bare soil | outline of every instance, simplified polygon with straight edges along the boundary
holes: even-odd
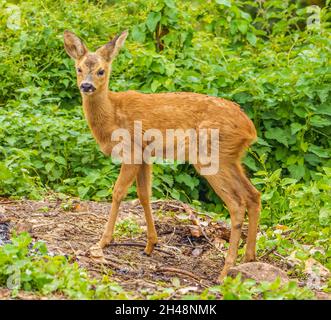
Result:
[[[101,237],[111,204],[71,199],[69,202],[58,199],[52,200],[37,201],[0,199],[0,245],[8,241],[10,234],[14,229],[18,232],[28,231],[35,240],[41,240],[45,242],[51,254],[68,256],[90,272],[91,276],[99,277],[107,273],[127,291],[133,292],[142,299],[146,294],[160,293],[160,288],[173,287],[173,282],[175,277],[179,279],[181,287],[188,288],[186,293],[200,293],[207,287],[217,284],[216,280],[223,265],[230,233],[229,225],[223,223],[213,222],[209,217],[199,215],[190,207],[178,201],[156,201],[152,203],[159,242],[151,256],[146,256],[143,251],[146,242],[145,225],[143,209],[137,201],[123,202],[120,209],[119,220],[131,219],[135,221],[143,231],[133,237],[123,234],[117,234],[113,243],[104,250],[106,263],[100,263],[90,256],[89,250]],[[10,293],[5,289],[1,289],[0,296],[5,299]],[[247,229],[243,228],[242,245],[245,241],[245,236]],[[22,293],[22,299],[36,297]],[[277,265],[286,271],[286,265]],[[264,260],[270,262],[266,256]]]

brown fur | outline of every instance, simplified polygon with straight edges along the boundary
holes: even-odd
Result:
[[[256,131],[252,122],[240,108],[237,104],[227,100],[200,94],[187,92],[175,93],[144,94],[133,91],[121,92],[108,92],[109,75],[111,71],[111,64],[125,40],[127,33],[123,33],[94,53],[89,53],[82,41],[71,32],[66,31],[64,35],[65,41],[65,47],[68,53],[76,61],[76,68],[80,68],[77,78],[78,87],[85,81],[89,81],[96,89],[94,93],[82,94],[84,114],[94,137],[102,150],[106,155],[110,155],[113,147],[117,142],[110,141],[111,133],[118,128],[124,128],[133,133],[133,121],[138,120],[142,121],[143,131],[156,127],[164,133],[166,129],[183,129],[218,128],[220,133],[220,168],[217,174],[205,177],[211,186],[225,203],[230,213],[232,226],[229,251],[220,277],[223,278],[235,263],[242,225],[246,209],[249,217],[249,226],[246,253],[246,261],[255,261],[255,246],[260,207],[260,197],[259,193],[250,182],[244,173],[240,161],[245,150],[256,138]],[[157,238],[149,200],[151,192],[151,165],[145,163],[141,165],[134,165],[122,164],[119,176],[114,187],[111,211],[102,237],[99,244],[102,249],[111,241],[120,203],[125,196],[130,185],[136,180],[139,199],[144,209],[147,223],[147,245],[145,251],[149,256],[157,242]],[[98,70],[106,70],[102,77],[97,75]],[[199,173],[201,165],[194,165]]]

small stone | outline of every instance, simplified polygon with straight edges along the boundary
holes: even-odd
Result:
[[[279,277],[283,285],[290,281],[287,275],[282,269],[266,263],[258,262],[249,262],[251,263],[246,263],[230,268],[228,275],[232,277],[236,277],[241,272],[243,279],[252,279],[259,283],[264,281],[269,282],[273,282]]]
[[[310,258],[305,261],[305,268],[304,273],[308,274],[309,275],[316,275],[317,277],[321,277],[326,279],[330,277],[330,271],[320,263],[313,258]]]
[[[193,248],[192,255],[196,257],[197,257],[201,255],[203,251],[203,249],[201,248],[195,248],[194,250]]]
[[[317,300],[331,300],[331,294],[325,293],[326,292],[317,291],[316,293],[315,291],[315,296]]]

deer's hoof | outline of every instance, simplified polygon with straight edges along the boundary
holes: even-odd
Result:
[[[156,245],[157,244],[153,244],[147,243],[146,248],[144,250],[144,254],[148,256],[151,256],[152,252],[153,252],[154,248]]]
[[[256,255],[254,254],[247,254],[246,256],[245,254],[244,263],[246,263],[252,262],[256,261]]]
[[[104,238],[104,237],[99,241],[98,246],[99,244],[100,248],[104,248],[112,242],[112,238]]]

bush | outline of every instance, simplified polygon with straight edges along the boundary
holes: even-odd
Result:
[[[0,160],[8,169],[0,186],[0,193],[21,196],[26,193],[35,198],[42,186],[86,198],[101,199],[109,197],[118,168],[102,156],[91,137],[81,112],[79,94],[76,87],[73,64],[63,49],[62,31],[69,28],[80,34],[92,49],[105,42],[109,36],[127,28],[131,32],[126,47],[115,63],[111,83],[111,90],[137,89],[146,92],[175,91],[194,91],[228,98],[238,102],[253,119],[259,131],[259,140],[245,160],[250,171],[255,172],[262,169],[261,162],[256,160],[262,158],[267,170],[282,168],[284,174],[299,181],[314,179],[315,173],[330,165],[330,98],[329,55],[330,39],[327,7],[321,10],[321,24],[308,27],[306,23],[309,13],[298,4],[280,1],[258,3],[254,1],[225,1],[193,2],[165,0],[151,1],[119,1],[106,3],[76,2],[61,0],[56,3],[49,1],[40,2],[26,1],[14,5],[7,1],[0,1],[1,15],[0,39],[2,44],[0,54],[3,62],[0,66],[1,85],[0,90],[1,147]],[[206,184],[186,174],[194,175],[191,166],[176,165],[157,167],[154,189],[156,197],[169,196],[183,200],[199,199],[199,194],[205,193]],[[202,200],[218,203],[213,193],[209,192]],[[19,174],[21,179],[14,179]]]

